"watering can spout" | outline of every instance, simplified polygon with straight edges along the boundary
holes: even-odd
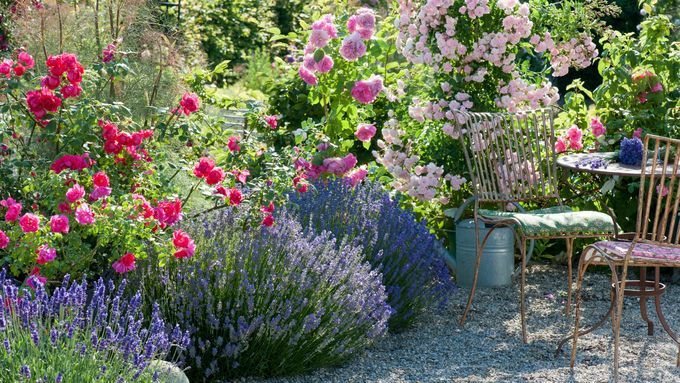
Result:
[[[457,266],[457,262],[455,256],[455,254],[451,254],[444,246],[440,241],[435,241],[435,250],[443,259],[449,268],[455,274]]]

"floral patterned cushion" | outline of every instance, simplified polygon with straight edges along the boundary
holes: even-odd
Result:
[[[637,243],[633,249],[632,257],[639,258],[666,261],[680,261],[680,247],[675,247],[644,243]],[[633,243],[628,241],[605,240],[595,243],[594,246],[607,253],[622,258],[626,255]]]
[[[545,209],[534,210],[525,212],[506,212],[481,209],[479,214],[488,219],[501,218],[514,219],[519,225],[518,229],[525,235],[533,236],[590,235],[602,234],[603,235],[610,235],[614,233],[614,223],[611,217],[607,214],[594,211],[572,211],[569,207],[563,206],[556,206]]]

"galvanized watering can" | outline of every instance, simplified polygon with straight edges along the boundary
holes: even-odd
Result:
[[[510,285],[519,268],[516,269],[514,264],[515,244],[514,230],[510,227],[501,227],[494,230],[487,241],[483,251],[477,283],[478,287],[497,287]],[[444,249],[443,255],[448,266],[455,272],[457,285],[464,287],[471,287],[473,281],[477,251],[477,241],[474,219],[460,219],[468,205],[474,201],[474,196],[464,202],[458,209],[448,209],[443,213],[447,216],[453,218],[455,223],[455,231],[448,233],[455,236],[455,246],[453,253]],[[484,238],[490,229],[480,222],[479,243]],[[534,241],[531,241],[528,251],[527,262],[530,258],[534,247]]]

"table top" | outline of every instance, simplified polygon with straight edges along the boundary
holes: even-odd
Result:
[[[595,153],[576,153],[564,155],[557,158],[557,165],[561,167],[575,171],[612,176],[633,177],[641,177],[641,166],[635,166],[625,165],[614,161],[615,156],[615,152],[597,152]],[[587,164],[583,164],[584,160],[598,159],[598,158],[611,162],[605,166],[597,168],[593,168]],[[651,160],[648,160],[646,168],[646,174],[649,175],[652,173],[652,165]],[[657,165],[655,173],[660,176],[663,171],[662,166]],[[666,171],[667,176],[673,173],[673,166],[669,165]]]

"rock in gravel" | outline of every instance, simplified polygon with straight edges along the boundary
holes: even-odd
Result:
[[[518,291],[518,284],[503,288],[479,289],[464,328],[457,324],[466,302],[468,289],[460,289],[453,294],[445,310],[433,310],[422,318],[418,324],[408,331],[390,335],[342,367],[317,370],[311,374],[272,379],[249,378],[245,381],[256,383],[370,382],[375,383],[424,382],[538,382],[542,383],[563,382],[583,382],[592,383],[613,381],[612,361],[613,355],[613,342],[611,321],[607,320],[603,327],[579,338],[576,365],[572,373],[569,367],[570,342],[564,349],[562,354],[555,356],[556,343],[573,329],[573,313],[567,318],[563,313],[563,302],[566,298],[566,267],[550,265],[531,265],[527,278],[527,309],[529,344],[522,344],[521,337]],[[647,328],[641,317],[637,298],[627,298],[621,329],[621,349],[619,375],[621,382],[668,383],[680,382],[680,368],[674,367],[679,347],[663,330],[655,314],[653,301],[648,303],[648,310],[655,329],[654,336],[647,336]],[[594,324],[609,308],[609,273],[589,270],[584,285],[584,294],[591,298],[583,303],[582,325]],[[669,324],[680,332],[680,285],[669,285],[662,299],[662,308]]]

